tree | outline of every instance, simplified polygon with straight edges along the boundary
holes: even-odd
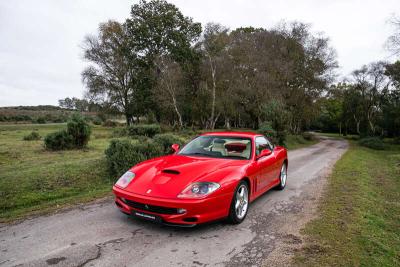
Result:
[[[180,65],[175,62],[167,57],[161,57],[158,61],[157,65],[159,69],[158,83],[156,87],[156,94],[155,94],[157,102],[163,105],[172,107],[178,119],[179,128],[183,128],[184,125],[178,101],[178,98],[184,94],[183,79],[183,74]]]
[[[210,80],[210,83],[206,81],[205,85],[207,88],[211,87],[211,113],[207,123],[206,128],[214,129],[216,122],[220,116],[220,112],[216,115],[216,105],[217,83],[218,76],[217,69],[219,72],[219,65],[226,63],[223,59],[224,57],[223,53],[228,43],[228,29],[220,24],[212,23],[208,23],[205,27],[202,40],[199,45],[201,50],[204,55],[205,60],[204,64],[207,70],[208,76],[211,78],[206,80]]]
[[[386,42],[386,47],[389,51],[393,53],[393,55],[400,56],[400,18],[398,17],[393,17],[390,21],[390,22],[394,28],[394,33],[390,36]]]
[[[58,100],[59,105],[61,108],[70,109],[74,109],[74,104],[72,99],[68,97],[67,98]]]
[[[108,22],[100,24],[98,36],[87,35],[84,42],[84,58],[92,64],[82,72],[82,79],[88,89],[88,94],[100,97],[125,114],[127,125],[130,125],[134,120],[134,116],[139,114],[140,100],[140,90],[141,88],[140,77],[143,73],[142,62],[139,55],[130,45],[130,40],[125,23],[121,24],[115,21],[108,21]]]

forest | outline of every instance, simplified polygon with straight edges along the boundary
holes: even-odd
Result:
[[[97,33],[87,35],[83,42],[84,57],[88,66],[82,71],[82,80],[86,87],[85,98],[86,107],[125,115],[127,125],[140,123],[144,121],[152,123],[156,122],[172,126],[176,129],[191,128],[211,129],[220,128],[267,128],[273,130],[277,136],[300,133],[306,130],[317,130],[364,136],[382,136],[394,137],[400,135],[400,61],[389,62],[383,61],[367,63],[344,78],[339,78],[337,55],[328,38],[320,33],[314,33],[310,25],[300,22],[282,22],[277,26],[267,29],[248,26],[232,29],[214,22],[203,25],[186,16],[174,5],[162,0],[142,1],[132,6],[130,17],[123,22],[111,21],[101,23]],[[391,22],[394,30],[386,42],[386,48],[396,59],[400,53],[400,19],[393,18]],[[65,105],[66,100],[60,100],[60,104]],[[82,111],[82,102],[78,108]]]

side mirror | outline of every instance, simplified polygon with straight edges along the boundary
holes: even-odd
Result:
[[[176,153],[179,151],[179,146],[180,148],[179,144],[173,144],[171,147],[175,154]]]
[[[261,158],[272,154],[272,151],[268,149],[263,149],[260,153],[256,158],[257,160]]]

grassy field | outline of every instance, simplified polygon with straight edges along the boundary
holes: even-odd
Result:
[[[73,150],[56,152],[46,151],[43,146],[43,140],[35,141],[23,141],[24,136],[35,130],[43,137],[47,134],[58,130],[66,126],[66,124],[20,124],[16,125],[0,125],[0,223],[32,215],[39,214],[74,204],[91,200],[111,194],[111,187],[116,178],[108,175],[105,162],[104,150],[108,147],[112,134],[113,129],[99,126],[93,126],[93,134],[86,150]],[[300,136],[288,136],[288,147],[292,149],[312,144],[316,141],[307,141]]]
[[[108,145],[112,129],[100,127],[94,127],[92,137],[86,150],[74,150],[58,152],[51,152],[44,149],[42,140],[36,141],[22,141],[23,137],[35,129],[42,136],[66,126],[65,124],[50,124],[40,125],[29,124],[25,125],[0,125],[0,220],[5,221],[11,218],[23,217],[28,214],[33,214],[43,210],[55,209],[66,203],[71,204],[92,199],[109,194],[113,179],[107,175],[104,162],[104,150]]]
[[[400,146],[389,146],[388,150],[378,151],[358,146],[355,142],[351,142],[351,146],[349,150],[337,163],[329,180],[328,188],[320,207],[320,216],[308,224],[304,230],[307,240],[305,247],[296,254],[295,261],[295,266],[400,266]]]

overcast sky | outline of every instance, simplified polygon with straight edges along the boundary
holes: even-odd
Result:
[[[130,14],[130,5],[139,1],[107,0],[33,0],[0,0],[0,106],[31,105],[48,104],[57,105],[59,99],[69,96],[82,97],[84,89],[80,74],[87,63],[83,61],[80,46],[85,35],[89,33],[96,33],[99,23],[111,19],[123,22]],[[283,20],[290,21],[296,20],[311,24],[313,32],[322,32],[331,39],[331,45],[336,49],[340,66],[339,73],[344,76],[364,64],[378,60],[392,60],[382,46],[393,30],[387,22],[393,14],[400,15],[400,0],[289,0],[285,1],[253,0],[170,0],[186,15],[203,24],[211,21],[220,23],[232,29],[241,26],[250,26],[270,28]]]

